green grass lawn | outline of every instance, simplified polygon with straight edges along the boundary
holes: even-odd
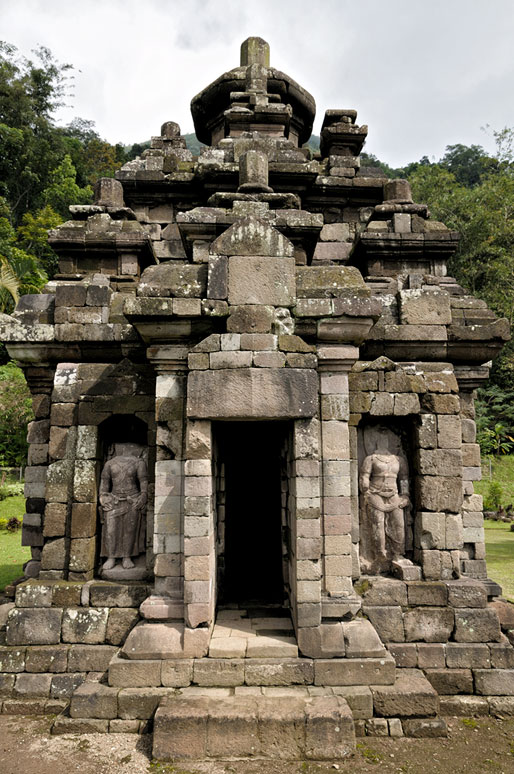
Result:
[[[6,499],[0,501],[0,519],[8,519],[12,517],[16,517],[21,521],[23,517],[25,509],[25,499],[22,495],[4,498]]]
[[[510,524],[501,522],[485,520],[485,531],[486,553],[488,576],[503,587],[503,596],[514,602],[514,532],[510,532]]]
[[[514,503],[514,455],[506,455],[498,457],[493,457],[491,465],[492,475],[492,479],[489,476],[489,459],[482,459],[483,480],[474,483],[474,489],[476,493],[482,495],[486,501],[489,486],[492,480],[498,482],[501,486],[503,491],[502,504],[505,507],[511,503]]]

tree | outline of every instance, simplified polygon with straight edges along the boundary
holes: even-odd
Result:
[[[16,232],[9,220],[9,209],[5,200],[0,199],[0,313],[8,313],[13,311],[20,295],[27,293],[36,293],[40,291],[48,279],[37,258],[23,250],[19,245]]]
[[[27,447],[26,436],[28,422],[33,419],[32,407],[29,389],[25,381],[23,373],[14,363],[10,362],[0,367],[0,466],[15,467],[26,464]]]
[[[34,214],[27,212],[23,215],[22,222],[17,231],[18,243],[22,249],[37,258],[41,266],[49,276],[53,276],[58,267],[58,261],[55,253],[48,243],[48,230],[55,228],[63,222],[63,218],[48,204]]]
[[[69,214],[69,206],[73,204],[86,204],[91,202],[92,198],[92,189],[89,185],[83,188],[79,187],[76,181],[76,171],[69,155],[67,153],[57,168],[51,173],[49,185],[42,193],[42,200],[56,212],[66,218]]]
[[[34,60],[18,56],[16,48],[0,41],[0,179],[2,183],[1,194],[8,200],[15,225],[19,223],[25,211],[34,209],[41,205],[41,193],[48,184],[51,173],[61,161],[65,151],[62,134],[54,128],[52,116],[55,109],[61,105],[68,89],[70,65],[56,62],[47,48],[41,47],[34,52]]]
[[[455,176],[456,181],[466,187],[472,187],[480,183],[484,175],[493,168],[498,165],[498,161],[488,157],[483,148],[477,145],[466,146],[462,144],[454,144],[446,147],[446,151],[439,163]]]

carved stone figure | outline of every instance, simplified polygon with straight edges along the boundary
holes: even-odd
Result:
[[[99,495],[102,523],[101,557],[108,557],[102,566],[103,571],[111,570],[120,558],[123,569],[128,570],[134,567],[133,557],[139,556],[145,549],[145,516],[147,501],[148,479],[146,462],[142,456],[143,450],[140,445],[131,443],[117,443],[114,456],[105,463],[101,476]]]
[[[364,561],[368,560],[368,571],[380,572],[391,568],[392,563],[401,563],[405,562],[406,542],[406,509],[410,508],[408,467],[406,459],[399,447],[398,438],[385,428],[375,428],[372,434],[368,433],[368,446],[373,445],[375,449],[362,460],[359,479],[361,495],[361,519],[366,536],[364,551]]]

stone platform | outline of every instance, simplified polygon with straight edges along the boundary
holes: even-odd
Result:
[[[302,696],[274,697],[256,695],[225,698],[202,696],[163,700],[156,713],[154,723],[153,757],[159,760],[259,757],[287,760],[338,760],[347,756],[355,749],[355,730],[351,711],[345,699],[339,696]]]

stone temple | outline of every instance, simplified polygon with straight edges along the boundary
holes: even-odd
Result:
[[[360,168],[359,155],[368,132],[351,109],[326,111],[319,155],[306,148],[315,115],[315,99],[289,76],[269,65],[269,46],[257,37],[242,43],[240,65],[216,79],[191,101],[196,136],[206,145],[197,158],[186,147],[177,124],[169,120],[141,156],[97,184],[95,204],[70,207],[72,219],[50,233],[50,243],[59,257],[59,272],[40,295],[24,296],[12,316],[0,319],[0,337],[23,368],[33,397],[35,419],[30,425],[23,541],[33,552],[13,601],[1,609],[0,683],[3,712],[58,711],[53,731],[154,731],[154,757],[166,759],[242,756],[323,759],[340,758],[354,748],[356,735],[445,735],[445,715],[514,711],[514,650],[506,634],[514,621],[497,585],[487,578],[481,498],[472,491],[481,471],[474,419],[474,390],[488,378],[488,364],[509,337],[508,325],[447,275],[447,262],[458,246],[458,235],[430,218],[426,205],[414,203],[406,180],[386,180]]]

